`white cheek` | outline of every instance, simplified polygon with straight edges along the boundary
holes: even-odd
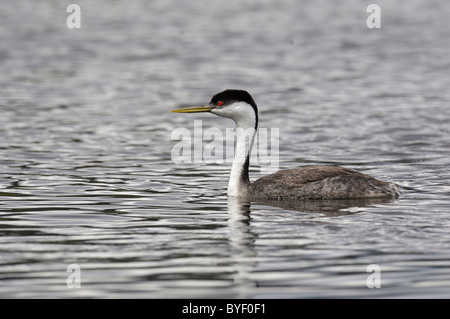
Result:
[[[236,121],[240,119],[244,116],[245,116],[245,111],[244,113],[241,109],[231,106],[226,109],[222,110],[225,112],[223,112],[224,116],[228,117]]]
[[[217,116],[227,117],[231,118],[233,115],[231,111],[230,113],[229,107],[225,107],[227,108],[216,108],[210,111],[214,114],[219,115]]]
[[[256,119],[254,111],[252,107],[246,103],[242,103],[238,102],[231,105],[226,106],[223,108],[218,108],[211,110],[212,113],[220,116],[229,118],[234,120],[238,127],[254,127]]]

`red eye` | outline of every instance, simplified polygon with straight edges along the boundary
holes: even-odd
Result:
[[[220,106],[224,103],[222,101],[218,101],[216,104],[218,106]]]

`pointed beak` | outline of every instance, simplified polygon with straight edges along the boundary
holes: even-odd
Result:
[[[207,105],[205,106],[193,107],[189,107],[172,110],[171,112],[182,113],[187,113],[206,112],[210,112],[210,111],[215,108]]]

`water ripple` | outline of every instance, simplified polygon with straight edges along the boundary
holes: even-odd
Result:
[[[380,30],[366,29],[364,9],[347,0],[334,5],[319,2],[299,5],[294,1],[279,3],[252,1],[229,3],[154,1],[77,2],[83,9],[83,28],[69,31],[58,17],[65,6],[19,0],[2,4],[0,36],[6,45],[0,49],[0,281],[0,296],[8,298],[75,297],[219,298],[402,297],[447,297],[450,289],[449,185],[449,96],[447,3],[413,0],[404,7],[385,0],[378,3],[390,13]],[[280,129],[280,169],[312,164],[338,164],[400,184],[404,190],[399,200],[283,203],[275,202],[245,203],[228,200],[225,194],[230,165],[194,163],[175,165],[171,159],[171,131],[178,127],[192,128],[194,117],[177,117],[168,111],[174,108],[206,102],[214,92],[230,87],[249,89],[259,105],[261,127]],[[373,264],[381,266],[381,289],[367,288],[367,266]],[[69,289],[66,268],[73,263],[81,268],[81,289]],[[201,117],[204,127],[229,128],[233,123],[206,114]],[[250,170],[252,180],[263,175],[257,162]]]

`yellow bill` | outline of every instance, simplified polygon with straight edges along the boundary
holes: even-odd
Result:
[[[172,110],[171,112],[182,113],[186,113],[203,112],[208,112],[215,108],[214,107],[206,106],[200,106],[198,107],[189,107]]]

